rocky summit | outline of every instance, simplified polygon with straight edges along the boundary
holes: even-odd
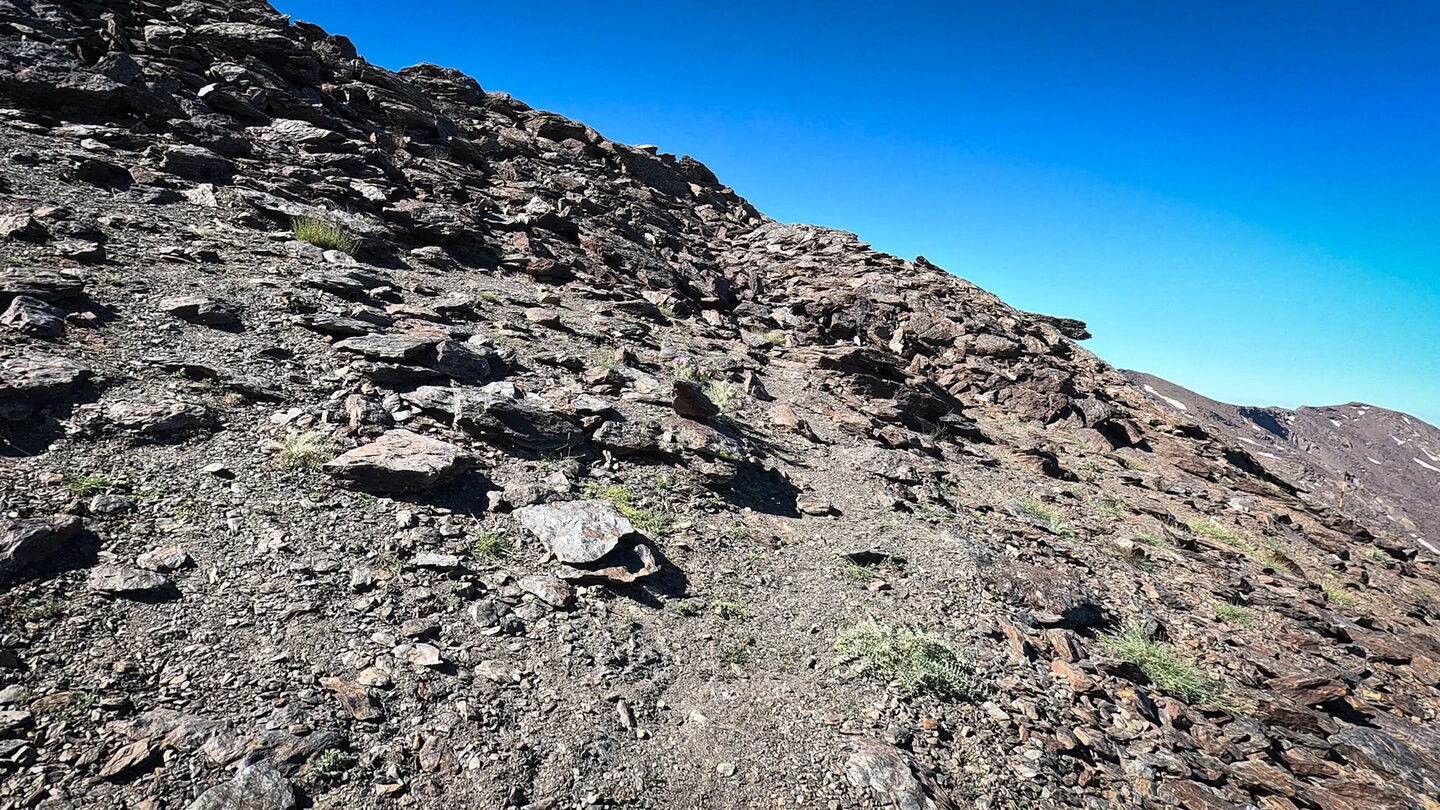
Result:
[[[0,0],[0,703],[0,808],[286,809],[291,808],[1112,808],[1410,810],[1440,807],[1440,571],[1419,503],[1433,504],[1436,445],[1371,459],[1404,467],[1410,494],[1389,511],[1368,496],[1339,502],[1315,465],[1272,463],[1273,447],[1175,407],[1083,349],[1084,323],[1019,311],[926,261],[880,254],[848,233],[769,220],[696,160],[620,143],[433,64],[391,72],[366,63],[349,41],[249,0]],[[1340,429],[1307,433],[1311,448],[1348,440]],[[1319,452],[1330,466],[1359,463],[1353,453]]]

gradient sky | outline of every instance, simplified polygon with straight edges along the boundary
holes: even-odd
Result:
[[[1096,336],[1086,345],[1114,365],[1151,372],[1223,401],[1288,407],[1366,401],[1440,423],[1440,2],[1077,2],[704,4],[567,2],[501,3],[277,0],[279,10],[351,38],[368,61],[393,69],[424,61],[460,68],[486,87],[585,122],[610,138],[697,157],[740,194],[777,220],[836,226],[901,257],[924,256],[1021,308],[1084,319]]]

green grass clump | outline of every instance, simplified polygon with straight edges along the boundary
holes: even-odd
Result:
[[[1042,521],[1051,532],[1060,535],[1069,534],[1068,526],[1061,520],[1057,511],[1033,498],[1021,498],[1016,500],[1016,504],[1026,513]]]
[[[1396,562],[1394,558],[1377,548],[1372,547],[1366,551],[1366,557],[1375,563],[1387,569],[1393,567]]]
[[[1219,697],[1216,686],[1187,661],[1177,656],[1169,645],[1150,640],[1139,627],[1130,624],[1117,633],[1100,636],[1102,642],[1114,655],[1138,667],[1148,680],[1163,691],[1194,704],[1212,703]]]
[[[1121,453],[1116,455],[1121,464],[1126,468],[1135,471],[1148,471],[1150,468],[1148,464],[1139,458],[1129,454]]]
[[[325,433],[316,430],[286,435],[273,461],[277,466],[287,469],[319,470],[323,464],[334,457],[336,448]]]
[[[1358,603],[1357,598],[1348,590],[1344,587],[1342,582],[1336,579],[1325,579],[1320,582],[1320,586],[1328,602],[1347,607],[1355,607]]]
[[[710,606],[712,611],[718,616],[728,621],[745,621],[751,616],[750,611],[738,603],[722,600],[714,600]]]
[[[341,781],[346,771],[356,764],[356,756],[338,748],[330,748],[313,755],[304,767],[304,775],[309,784],[324,786],[336,784]]]
[[[651,538],[657,538],[664,535],[668,529],[668,518],[656,511],[637,507],[634,503],[634,495],[626,488],[618,485],[604,486],[589,484],[585,490],[586,497],[604,499],[612,504],[634,527]]]
[[[843,660],[859,662],[861,669],[898,683],[903,691],[909,694],[929,694],[944,699],[971,699],[979,694],[979,685],[972,670],[945,641],[927,632],[899,626],[892,627],[882,626],[872,619],[861,622],[842,632],[836,641],[836,650]]]
[[[477,559],[494,560],[499,560],[508,556],[512,550],[512,543],[506,534],[491,530],[483,530],[475,532],[471,548],[472,555]]]
[[[1126,503],[1120,498],[1110,495],[1105,495],[1095,500],[1093,504],[1097,511],[1115,517],[1122,517],[1125,513],[1127,509]]]
[[[867,582],[880,576],[879,572],[869,567],[860,565],[853,562],[846,562],[842,569],[842,573],[847,580],[858,582]]]
[[[1246,552],[1252,551],[1251,547],[1232,532],[1214,520],[1207,520],[1195,519],[1186,521],[1186,525],[1192,533],[1214,540]]]
[[[1158,534],[1147,532],[1138,532],[1134,538],[1135,542],[1148,546],[1155,547],[1166,547],[1170,545],[1166,538]]]
[[[86,497],[106,492],[115,487],[116,482],[108,476],[100,475],[75,476],[68,483],[69,491],[77,496]]]
[[[677,359],[674,366],[674,374],[677,379],[699,383],[703,383],[710,379],[710,373],[694,359]]]
[[[1225,602],[1217,602],[1214,606],[1214,611],[1216,618],[1222,621],[1247,627],[1253,626],[1253,620],[1249,610],[1241,606]]]
[[[298,216],[291,219],[292,229],[296,238],[321,248],[338,250],[351,255],[359,248],[359,239],[338,224],[318,217]]]

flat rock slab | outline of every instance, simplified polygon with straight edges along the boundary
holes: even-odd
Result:
[[[522,525],[537,536],[549,552],[561,562],[576,564],[592,563],[602,558],[617,546],[621,538],[634,532],[633,525],[606,500],[579,500],[561,503],[528,506],[514,511],[515,516]]]
[[[399,363],[419,357],[438,342],[439,338],[405,334],[368,334],[361,336],[352,337],[335,343],[335,348],[359,354],[368,359]]]
[[[180,319],[197,324],[223,328],[239,326],[240,322],[238,311],[232,305],[217,299],[199,296],[183,296],[163,299],[160,303],[160,309]]]
[[[25,419],[38,409],[68,397],[89,376],[90,372],[63,358],[40,355],[32,355],[0,361],[0,418],[15,420]]]
[[[293,787],[271,764],[261,762],[244,767],[233,779],[207,790],[187,806],[185,810],[291,810],[297,804]]]
[[[66,516],[48,520],[29,519],[25,520],[5,519],[0,521],[0,573],[31,563],[40,561],[53,555],[78,534],[81,527],[80,517]]]
[[[86,584],[93,591],[109,595],[137,595],[157,593],[171,586],[171,582],[166,576],[152,571],[113,565],[100,565],[91,569],[87,577]]]
[[[16,296],[29,296],[51,302],[80,295],[84,290],[84,283],[81,279],[48,271],[35,271],[18,269],[0,272],[0,305],[8,305]]]
[[[911,759],[899,749],[870,740],[861,740],[858,749],[844,764],[843,772],[853,786],[870,791],[884,805],[905,810],[953,810],[956,806],[924,772],[919,773]]]
[[[140,403],[112,403],[105,408],[104,421],[114,428],[124,432],[146,434],[159,434],[213,428],[216,424],[215,416],[205,406],[195,403],[180,402]]]
[[[352,483],[359,488],[383,492],[405,492],[421,490],[443,483],[455,477],[463,468],[465,455],[461,447],[403,429],[395,429],[387,432],[371,443],[347,452],[325,464],[322,469],[335,477]]]

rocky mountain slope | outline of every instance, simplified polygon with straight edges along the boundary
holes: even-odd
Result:
[[[1311,487],[1261,463],[1245,443],[1163,407],[1077,344],[1083,324],[1020,312],[931,264],[876,253],[848,233],[769,221],[696,161],[623,144],[430,64],[393,73],[367,64],[347,41],[252,2],[0,2],[0,505],[0,808],[174,808],[949,807],[1434,808],[1440,786],[1438,572],[1395,528],[1297,496]]]
[[[1429,554],[1431,559],[1440,558],[1440,429],[1408,415],[1360,403],[1326,407],[1302,407],[1295,410],[1230,405],[1210,399],[1151,375],[1126,370],[1124,374],[1156,403],[1245,445],[1260,466],[1299,488],[1297,495],[1315,507],[1339,511],[1366,526],[1376,526]]]

